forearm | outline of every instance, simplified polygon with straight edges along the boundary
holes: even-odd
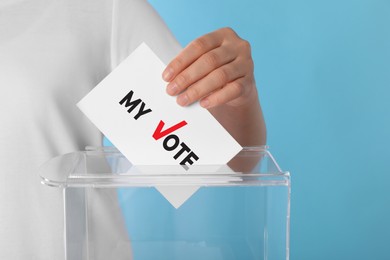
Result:
[[[252,89],[254,93],[250,93],[248,100],[244,105],[237,107],[224,105],[208,109],[211,113],[219,122],[237,141],[242,146],[258,146],[266,144],[266,128],[265,123],[256,88]]]

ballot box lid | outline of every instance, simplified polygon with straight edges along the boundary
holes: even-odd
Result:
[[[59,188],[80,187],[111,188],[118,187],[138,187],[169,186],[280,186],[290,186],[290,175],[288,171],[283,172],[265,145],[256,147],[245,147],[230,161],[224,165],[193,165],[189,166],[177,165],[134,165],[114,147],[88,147],[83,151],[69,153],[51,159],[42,165],[39,170],[41,181],[45,185]]]

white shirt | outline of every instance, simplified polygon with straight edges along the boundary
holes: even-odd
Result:
[[[143,40],[157,53],[164,62],[168,63],[181,48],[157,14],[145,0],[0,0],[0,180],[0,259],[11,260],[23,259],[56,260],[64,259],[63,216],[62,190],[43,186],[40,182],[38,175],[38,166],[54,156],[83,149],[87,145],[101,145],[102,135],[74,105],[140,44]]]

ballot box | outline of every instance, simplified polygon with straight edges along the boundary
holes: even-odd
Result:
[[[147,260],[282,260],[289,259],[290,174],[286,171],[282,171],[266,147],[246,147],[226,165],[208,165],[184,167],[179,165],[132,165],[115,147],[88,147],[83,151],[74,152],[51,159],[40,168],[40,177],[44,185],[63,190],[64,214],[65,259],[70,260],[124,259]],[[174,199],[182,200],[179,204],[171,203]]]

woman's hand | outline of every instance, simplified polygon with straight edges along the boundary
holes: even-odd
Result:
[[[177,96],[177,103],[182,106],[187,106],[199,100],[201,106],[208,109],[211,113],[242,146],[264,145],[266,141],[266,130],[264,120],[259,101],[253,72],[254,67],[249,43],[241,38],[230,28],[224,28],[205,35],[191,42],[176,58],[172,60],[163,73],[164,80],[168,81],[167,93],[173,96]]]
[[[235,107],[246,104],[249,99],[253,100],[255,94],[257,100],[257,94],[253,72],[254,65],[252,60],[250,44],[246,41],[242,39],[230,28],[223,28],[203,36],[193,41],[174,59],[169,63],[163,74],[163,79],[169,83],[166,90],[169,95],[177,96],[177,103],[182,106],[187,106],[199,100],[202,107],[209,108],[224,105]]]

